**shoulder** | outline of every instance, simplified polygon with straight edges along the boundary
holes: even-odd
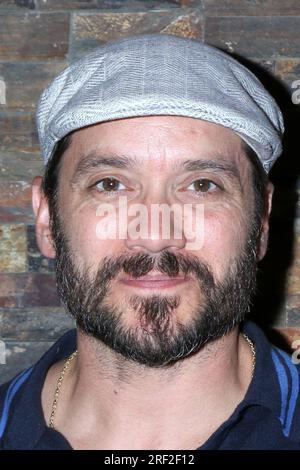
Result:
[[[44,423],[44,419],[41,406],[42,391],[48,371],[57,363],[74,351],[76,347],[76,330],[71,330],[66,333],[54,343],[34,365],[24,370],[8,382],[0,386],[0,448],[23,448],[32,444],[32,441],[38,439],[38,435],[43,428]],[[24,433],[25,428],[29,433]]]
[[[24,370],[17,375],[12,379],[4,384],[0,385],[0,440],[4,433],[7,423],[9,415],[10,408],[13,401],[16,396],[22,387],[24,383],[29,377],[33,369],[33,366]]]
[[[283,432],[286,437],[294,438],[300,442],[300,350],[288,353],[275,346],[272,346],[271,351],[272,358],[278,379],[281,396],[280,420],[283,428]]]
[[[5,383],[0,385],[0,411],[1,409],[1,405],[5,399],[5,398],[9,398],[15,396],[15,395],[30,375],[34,367],[35,366],[31,366],[17,374],[17,375]]]
[[[285,341],[279,341],[278,335],[271,335],[269,330],[263,330],[258,325],[248,320],[244,325],[244,332],[248,335],[255,345],[256,353],[256,368],[253,380],[248,395],[248,399],[252,403],[256,403],[271,411],[272,414],[280,424],[281,432],[287,441],[293,441],[300,444],[300,350],[296,351],[290,348],[291,345]],[[277,346],[280,344],[285,347],[287,351]]]

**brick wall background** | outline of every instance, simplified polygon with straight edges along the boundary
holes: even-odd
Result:
[[[43,173],[34,121],[35,107],[39,94],[51,79],[69,63],[103,42],[132,34],[152,32],[168,33],[197,38],[230,52],[253,70],[279,102],[284,112],[287,125],[284,156],[275,166],[271,176],[276,186],[274,210],[271,222],[271,237],[268,255],[262,263],[259,278],[259,292],[253,314],[255,319],[264,326],[280,327],[292,339],[300,336],[300,304],[300,217],[298,195],[300,189],[298,148],[300,128],[300,106],[292,103],[293,82],[300,79],[300,0],[156,0],[65,0],[0,0],[0,339],[5,343],[0,343],[0,383],[37,360],[46,349],[74,323],[65,315],[56,294],[53,262],[40,255],[35,242],[33,213],[31,207],[31,181],[34,175]],[[1,364],[1,349],[5,346],[7,364]]]

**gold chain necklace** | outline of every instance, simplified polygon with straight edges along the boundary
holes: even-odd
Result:
[[[256,363],[256,350],[254,344],[250,339],[244,332],[243,335],[245,339],[248,343],[250,347],[252,355],[252,368],[251,379],[253,379]]]
[[[55,390],[51,413],[49,420],[49,427],[55,429],[54,426],[54,419],[57,407],[59,395],[64,376],[71,362],[76,356],[78,351],[76,349],[67,359],[61,371],[60,375],[58,379],[56,388]]]
[[[60,375],[58,379],[57,384],[54,395],[51,412],[49,420],[49,427],[55,429],[54,424],[54,419],[57,407],[60,391],[65,374],[71,362],[77,355],[78,351],[76,349],[67,359],[61,371]],[[248,343],[250,347],[252,355],[252,373],[251,377],[253,379],[256,362],[256,352],[255,347],[253,343],[247,335],[243,333],[244,338]]]

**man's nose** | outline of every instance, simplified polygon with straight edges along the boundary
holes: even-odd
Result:
[[[168,249],[174,249],[178,250],[184,248],[186,244],[186,239],[184,234],[183,223],[182,206],[178,204],[173,203],[165,197],[155,198],[148,197],[141,205],[141,210],[134,222],[129,220],[127,233],[126,244],[127,248],[131,250],[144,250],[148,252],[155,253]]]

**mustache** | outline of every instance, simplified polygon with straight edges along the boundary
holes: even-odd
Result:
[[[153,255],[146,253],[139,253],[132,255],[123,255],[113,258],[104,258],[100,271],[98,273],[104,282],[108,282],[114,279],[119,273],[123,271],[134,278],[138,278],[146,275],[153,270],[155,270],[170,277],[176,277],[180,273],[185,275],[192,274],[199,280],[204,280],[208,287],[215,287],[214,277],[211,270],[208,265],[194,256],[190,255],[176,254],[166,250],[157,255]]]

